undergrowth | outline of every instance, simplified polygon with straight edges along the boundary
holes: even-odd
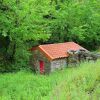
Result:
[[[54,72],[49,75],[38,75],[28,71],[21,71],[16,73],[12,73],[0,74],[0,100],[99,100],[100,98],[100,61],[99,61],[95,63],[93,62],[81,64],[80,66],[71,68],[66,68],[62,70],[59,70]]]

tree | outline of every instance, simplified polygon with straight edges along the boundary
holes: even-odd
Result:
[[[46,21],[42,20],[42,18],[40,14],[39,15],[38,10],[35,6],[36,1],[28,0],[30,1],[22,0],[15,0],[11,1],[7,0],[2,0],[0,4],[0,36],[2,37],[1,42],[2,44],[4,40],[7,45],[4,46],[4,44],[2,45],[6,48],[5,55],[5,59],[6,63],[9,62],[13,62],[18,64],[19,62],[19,66],[27,66],[28,61],[29,57],[29,47],[31,47],[34,45],[30,45],[30,41],[36,42],[37,41],[41,40],[46,41],[49,37],[51,35],[47,33],[49,33],[47,29],[47,25]],[[9,44],[8,42],[9,40]],[[9,39],[6,39],[7,38]]]
[[[23,0],[12,0],[14,1],[6,0],[0,0],[0,43],[1,51],[3,51],[5,64],[9,65],[8,64],[8,62],[13,62],[15,67],[15,62],[17,65],[16,69],[19,66],[27,66],[29,57],[30,54],[28,50],[33,46],[36,46],[40,44],[49,43],[55,43],[71,41],[77,42],[86,48],[91,50],[96,49],[99,47],[100,43],[100,12],[99,8],[100,4],[99,5],[99,0],[27,0],[29,1]]]
[[[56,18],[56,20],[51,23],[50,28],[51,26],[52,35],[50,40],[49,41],[53,42],[51,43],[58,42],[73,41],[83,45],[85,47],[90,50],[93,49],[97,49],[98,45],[99,47],[100,39],[100,32],[99,34],[100,28],[99,29],[100,25],[100,12],[99,8],[100,4],[98,4],[98,0],[94,1],[95,0],[87,0],[89,1],[83,0],[80,1],[76,0],[70,0],[72,1],[64,2],[62,3],[60,7],[59,11],[55,11],[55,15],[57,15]]]

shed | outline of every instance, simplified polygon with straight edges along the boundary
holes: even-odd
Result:
[[[54,71],[56,69],[61,69],[65,67],[67,67],[67,57],[69,56],[67,52],[69,50],[73,50],[86,49],[77,44],[73,42],[64,42],[66,43],[62,43],[50,44],[40,45],[36,47],[32,47],[31,49],[32,53],[32,58],[31,63],[34,70],[39,72],[40,73],[48,73]]]

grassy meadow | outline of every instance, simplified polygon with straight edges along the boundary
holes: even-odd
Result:
[[[49,75],[37,75],[31,72],[23,71],[18,72],[16,73],[12,73],[0,74],[0,100],[100,100],[100,61],[95,62],[97,63],[91,62],[82,64],[78,67],[70,68],[66,68],[62,70],[59,70],[54,72]]]

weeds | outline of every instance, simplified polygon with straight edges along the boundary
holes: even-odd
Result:
[[[100,90],[100,63],[99,61],[96,63],[85,63],[80,65],[82,66],[75,68],[66,68],[66,69],[54,72],[49,75],[37,75],[30,72],[22,71],[16,73],[0,74],[0,100],[91,100],[91,98],[94,100],[99,100]]]

